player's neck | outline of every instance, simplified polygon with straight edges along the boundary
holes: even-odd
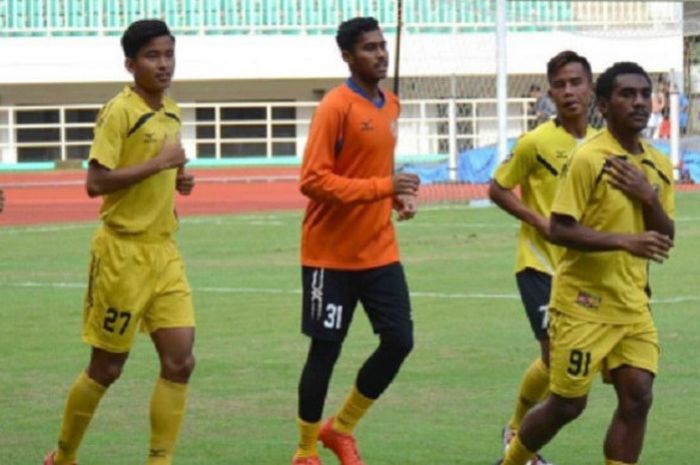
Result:
[[[641,146],[640,133],[638,132],[632,132],[620,131],[615,128],[609,127],[607,128],[613,136],[624,150],[631,154],[640,154],[644,152],[642,145]]]
[[[364,80],[356,74],[352,73],[350,78],[353,82],[356,85],[372,99],[377,99],[381,96],[379,85],[379,81],[368,81]]]
[[[561,125],[567,132],[577,139],[583,139],[586,135],[588,126],[588,122],[586,117],[577,118],[573,119],[563,119],[560,117],[558,117]]]
[[[151,92],[141,87],[137,84],[134,84],[133,89],[136,94],[140,96],[149,107],[154,110],[159,110],[163,106],[163,102],[164,92],[160,91]]]

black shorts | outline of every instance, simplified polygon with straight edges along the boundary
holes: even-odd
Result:
[[[347,334],[357,303],[361,302],[371,323],[374,333],[396,330],[407,330],[412,332],[411,308],[408,289],[402,265],[397,262],[385,266],[359,271],[352,271],[302,266],[303,303],[302,308],[302,332],[312,338],[334,341],[342,341]]]
[[[531,268],[526,268],[516,274],[516,280],[521,296],[531,327],[536,339],[542,340],[547,338],[548,312],[548,308],[551,291],[551,281],[552,279],[550,275]]]

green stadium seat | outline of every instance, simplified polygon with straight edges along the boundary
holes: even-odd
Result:
[[[339,21],[358,15],[376,17],[387,31],[393,32],[396,19],[396,0],[239,0],[0,0],[0,36],[54,35],[94,35],[107,28],[110,34],[118,35],[130,22],[147,17],[163,18],[178,33],[199,34],[203,27],[205,34],[244,34],[255,33],[278,34],[333,34]],[[450,33],[456,24],[459,32],[494,30],[494,0],[403,0],[404,22],[410,32],[435,33]],[[567,28],[573,16],[571,3],[565,0],[521,0],[507,2],[507,15],[511,30],[538,31]]]
[[[196,32],[200,25],[202,12],[200,9],[200,3],[192,0],[184,0],[179,3],[178,11],[180,16],[180,22],[184,28],[185,27],[189,29],[192,28],[196,34]]]

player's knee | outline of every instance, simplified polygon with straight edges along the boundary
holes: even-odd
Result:
[[[411,330],[402,330],[400,331],[394,331],[383,334],[380,336],[381,340],[380,345],[386,350],[391,352],[396,358],[403,359],[407,357],[414,347],[414,342],[413,335]]]
[[[653,401],[653,394],[651,389],[643,389],[630,394],[620,399],[618,411],[623,418],[645,418],[651,408]]]
[[[166,379],[176,382],[184,383],[188,381],[195,367],[195,359],[193,354],[189,354],[181,357],[164,357],[161,362],[162,366],[162,376]]]
[[[318,368],[322,367],[326,369],[332,369],[339,357],[342,347],[342,343],[338,341],[329,341],[318,339],[312,339],[307,358],[307,364]]]
[[[574,420],[580,416],[586,408],[587,400],[586,398],[566,399],[558,397],[560,398],[552,398],[555,407],[553,416],[556,418],[558,423],[562,425],[566,424]]]
[[[116,381],[121,375],[123,368],[123,363],[101,363],[100,364],[92,363],[88,369],[88,376],[96,382],[104,387],[108,387]]]

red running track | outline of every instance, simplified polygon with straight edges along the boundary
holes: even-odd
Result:
[[[183,216],[300,209],[304,207],[305,200],[298,190],[297,180],[298,168],[274,168],[252,169],[193,169],[192,172],[199,181],[190,197],[178,196],[177,201],[178,214]],[[0,173],[0,186],[5,192],[5,208],[0,217],[0,225],[16,225],[95,221],[98,217],[100,198],[89,199],[84,188],[85,171],[54,171],[38,173]]]
[[[179,216],[200,215],[210,215],[304,209],[306,200],[298,191],[298,167],[284,167],[274,168],[191,169],[197,180],[197,184],[191,196],[177,196],[177,208]],[[5,210],[0,216],[0,225],[20,225],[94,221],[98,218],[100,199],[89,199],[84,190],[85,171],[78,170],[23,173],[0,173],[0,186],[5,192]],[[487,185],[453,184],[422,186],[419,198],[422,203],[449,202],[465,202],[472,199],[482,199],[487,197]],[[678,184],[677,191],[700,191],[700,185],[688,184]]]

